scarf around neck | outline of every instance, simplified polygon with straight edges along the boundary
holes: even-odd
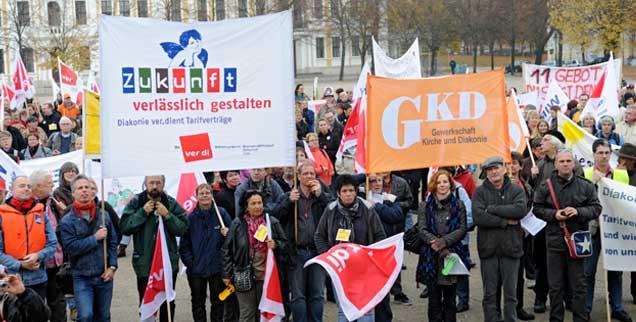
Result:
[[[79,202],[75,201],[73,202],[73,206],[79,217],[82,218],[81,210],[82,211],[87,211],[87,209],[90,213],[90,221],[94,221],[93,220],[95,216],[96,209],[94,200],[92,200],[87,204],[80,204]]]

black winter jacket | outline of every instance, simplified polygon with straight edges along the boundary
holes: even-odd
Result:
[[[525,193],[521,187],[511,183],[509,178],[505,176],[502,188],[498,189],[486,179],[482,185],[476,188],[473,194],[472,205],[472,215],[475,224],[478,228],[477,235],[477,244],[479,257],[483,259],[495,256],[502,256],[514,258],[520,258],[523,254],[522,228],[519,224],[513,225],[508,225],[508,219],[521,220],[528,212]]]
[[[558,203],[561,209],[568,207],[575,207],[578,213],[577,215],[566,220],[565,223],[570,233],[587,230],[589,221],[598,218],[602,210],[595,186],[589,181],[583,177],[575,175],[568,180],[560,178],[555,170],[550,177]],[[567,249],[564,238],[564,231],[560,226],[560,222],[555,219],[556,209],[547,182],[543,182],[535,191],[533,212],[537,217],[546,221],[547,225],[545,229],[547,249],[558,251],[566,251]]]
[[[223,278],[231,279],[235,268],[241,269],[251,264],[252,260],[249,254],[249,242],[247,228],[247,223],[241,215],[233,220],[230,226],[229,231],[222,249],[223,257]],[[278,263],[281,261],[288,251],[288,241],[281,224],[274,216],[270,216],[273,238],[277,244],[274,251]]]

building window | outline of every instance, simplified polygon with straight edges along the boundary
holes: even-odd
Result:
[[[332,57],[340,57],[341,53],[341,42],[340,37],[333,37],[331,38],[332,48]]]
[[[148,17],[148,4],[147,0],[138,0],[137,3],[137,16],[140,17]]]
[[[260,1],[255,1],[255,5],[254,3],[255,9],[255,15],[264,15],[266,11],[266,1],[262,0]]]
[[[0,49],[0,74],[4,74],[5,72],[5,63],[4,50],[2,49]]]
[[[130,16],[130,1],[128,0],[119,0],[119,14],[122,16],[126,16],[126,17]]]
[[[58,3],[54,1],[50,1],[47,5],[48,20],[49,26],[60,26],[61,22],[60,7]]]
[[[215,20],[224,20],[225,18],[225,1],[223,0],[215,0]]]
[[[316,58],[324,58],[325,55],[324,38],[320,37],[317,37],[316,40]]]
[[[359,36],[352,36],[351,42],[352,44],[352,56],[360,56],[360,50],[359,48],[360,44],[360,40]]]
[[[197,17],[198,21],[207,21],[207,0],[198,0],[197,3]]]
[[[84,1],[75,1],[75,14],[76,24],[79,25],[86,25],[87,21],[86,8],[86,2]]]
[[[316,19],[322,19],[323,17],[323,5],[322,1],[324,0],[314,0],[313,13],[313,17]]]
[[[179,1],[174,1],[174,0],[170,2],[170,19],[168,20],[175,21],[181,21],[181,2]]]
[[[34,72],[34,53],[33,49],[26,47],[20,51],[21,57],[26,68],[28,72]]]
[[[297,28],[299,28],[303,27],[303,5],[302,1],[297,1],[297,2],[293,4],[293,12],[292,10],[293,18],[293,26]]]
[[[112,15],[113,9],[113,5],[112,1],[108,0],[102,0],[101,3],[101,10],[102,14],[107,15]]]
[[[18,21],[21,26],[29,26],[30,24],[30,18],[29,5],[28,1],[18,1],[17,3],[18,17]]]
[[[246,17],[248,16],[247,5],[247,0],[238,0],[238,13],[239,17]]]
[[[334,17],[338,17],[339,15],[339,1],[341,0],[330,0],[330,8],[331,16]]]

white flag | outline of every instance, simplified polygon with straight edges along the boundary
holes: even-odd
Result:
[[[552,119],[550,112],[550,108],[553,106],[558,106],[561,108],[561,112],[564,113],[567,111],[567,104],[569,100],[555,79],[553,79],[550,83],[548,91],[544,97],[543,101],[541,105],[540,115],[544,118],[550,123]]]

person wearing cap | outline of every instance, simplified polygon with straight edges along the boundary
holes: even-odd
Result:
[[[547,222],[545,230],[550,306],[550,321],[564,321],[564,295],[568,284],[572,294],[571,307],[574,322],[588,322],[588,315],[586,309],[586,286],[584,270],[584,260],[580,258],[572,258],[569,253],[565,238],[564,225],[571,234],[583,231],[587,231],[589,227],[588,223],[599,216],[602,210],[594,185],[590,181],[574,173],[575,161],[572,151],[563,148],[555,155],[555,170],[535,190],[533,213],[539,218]],[[550,184],[554,191],[554,195],[550,189]]]
[[[41,108],[42,114],[42,120],[39,126],[45,131],[47,136],[50,137],[54,133],[60,131],[59,126],[60,119],[61,117],[60,113],[53,109],[53,105],[49,103],[44,103]]]
[[[472,211],[473,219],[477,227],[477,247],[481,263],[481,271],[483,287],[483,297],[482,304],[485,322],[494,322],[502,320],[498,309],[497,290],[503,286],[504,305],[503,310],[503,321],[508,322],[517,321],[517,304],[516,289],[518,269],[523,251],[522,231],[519,222],[527,213],[527,202],[525,194],[521,187],[512,183],[506,175],[503,157],[496,156],[487,159],[481,166],[482,171],[480,178],[485,180],[474,192],[472,202]]]
[[[63,97],[64,97],[64,101],[62,105],[58,106],[58,112],[63,116],[65,116],[74,121],[77,120],[81,113],[80,109],[78,108],[76,104],[72,101],[71,96],[69,93],[65,93]]]
[[[597,138],[608,140],[610,144],[621,146],[624,144],[623,138],[615,131],[616,127],[615,121],[613,117],[609,115],[606,115],[601,117],[599,121],[597,126],[598,130],[596,134]]]
[[[629,177],[626,169],[613,169],[609,164],[611,153],[611,144],[605,139],[598,139],[593,142],[592,149],[595,163],[593,167],[584,168],[584,177],[596,185],[601,178],[608,178],[625,184],[629,184]],[[591,314],[594,299],[595,279],[598,261],[601,251],[601,242],[599,224],[598,218],[590,221],[590,231],[592,235],[592,255],[585,259],[585,273],[587,286],[586,309],[588,315]],[[607,281],[612,318],[622,322],[631,322],[632,320],[625,311],[622,302],[622,272],[607,271]]]
[[[626,143],[636,144],[636,105],[628,105],[620,115],[618,120],[616,123],[616,132],[621,135]]]
[[[627,171],[629,186],[636,186],[636,146],[630,143],[625,143],[620,149],[617,153],[618,157],[618,165],[617,169],[624,169]],[[636,303],[636,272],[631,272],[630,292],[632,296],[633,303]]]

